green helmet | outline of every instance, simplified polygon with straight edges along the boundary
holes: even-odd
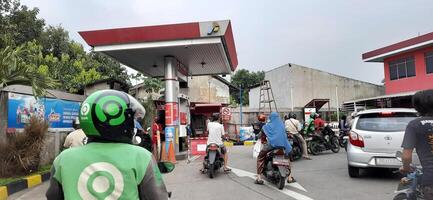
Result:
[[[79,116],[80,125],[87,137],[91,138],[116,142],[131,143],[134,132],[134,119],[140,117],[144,117],[145,113],[145,109],[143,107],[136,99],[124,92],[113,90],[102,90],[93,93],[82,103]]]

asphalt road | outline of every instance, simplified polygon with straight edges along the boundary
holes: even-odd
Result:
[[[173,192],[172,199],[179,200],[218,200],[222,199],[226,200],[245,199],[251,200],[274,199],[291,199],[308,200],[312,199],[321,200],[339,199],[343,200],[358,200],[362,199],[377,200],[393,199],[393,193],[399,180],[399,175],[393,174],[388,170],[369,170],[363,171],[363,177],[354,179],[349,177],[347,173],[346,155],[344,150],[337,154],[331,152],[316,156],[312,156],[313,160],[302,160],[294,162],[293,175],[296,179],[297,183],[288,185],[282,190],[278,190],[275,186],[270,184],[264,185],[257,185],[253,183],[254,175],[256,168],[255,159],[252,158],[252,147],[237,146],[230,148],[229,166],[234,169],[230,174],[219,173],[213,180],[199,173],[199,169],[201,165],[201,157],[188,164],[184,161],[180,161],[176,166],[175,171],[164,176],[165,182],[169,190]],[[23,200],[32,199],[45,199],[44,194],[49,184],[45,183],[40,186],[12,195],[9,199],[18,199]]]

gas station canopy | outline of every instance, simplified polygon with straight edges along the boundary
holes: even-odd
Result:
[[[147,76],[156,77],[164,77],[164,57],[171,56],[175,57],[177,70],[185,76],[224,74],[228,74],[235,70],[238,63],[235,45],[230,20],[224,21],[219,21],[188,23],[167,25],[137,27],[86,31],[79,32],[88,45],[92,46],[94,51],[103,53],[113,58],[123,64],[139,71]]]

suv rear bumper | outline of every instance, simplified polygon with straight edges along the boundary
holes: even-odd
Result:
[[[376,163],[376,158],[396,158],[394,153],[382,153],[366,152],[362,150],[362,148],[354,146],[349,143],[347,147],[347,153],[348,165],[353,167],[366,168],[374,167],[377,168],[398,168],[402,166],[402,164],[401,163],[382,165],[378,165],[380,164]]]

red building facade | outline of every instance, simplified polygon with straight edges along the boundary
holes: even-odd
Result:
[[[433,89],[433,32],[423,35],[378,49],[363,54],[362,57],[365,62],[384,62],[385,86],[386,94],[393,94],[429,89]]]

